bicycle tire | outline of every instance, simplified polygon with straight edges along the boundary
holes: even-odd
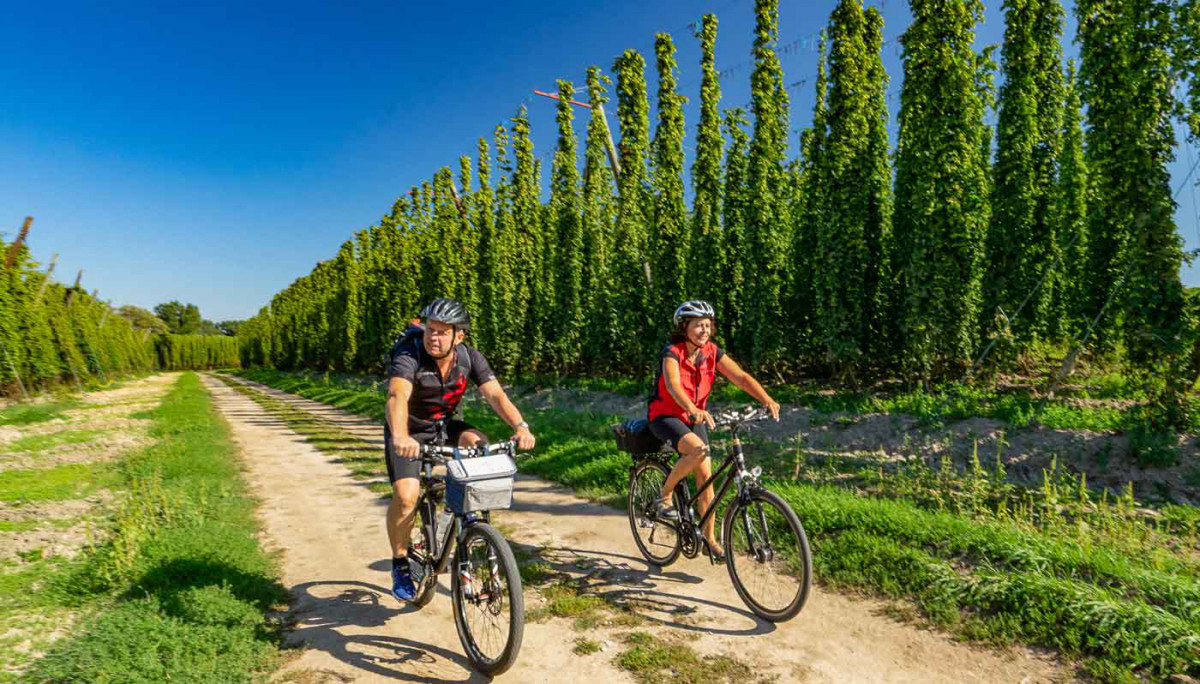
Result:
[[[424,500],[418,504],[419,520],[419,525],[414,531],[414,537],[409,556],[415,555],[423,562],[426,569],[426,574],[411,604],[418,608],[425,606],[432,600],[436,592],[437,583],[436,558],[431,557],[430,552],[433,547],[432,522],[428,520],[427,505]]]
[[[466,531],[456,551],[452,570],[452,593],[455,623],[461,642],[472,665],[481,673],[490,676],[496,676],[508,670],[516,660],[522,643],[524,624],[524,606],[521,579],[515,558],[509,546],[500,533],[487,523],[473,523]],[[497,567],[505,576],[504,588],[509,606],[509,628],[506,642],[498,655],[494,657],[484,653],[477,642],[467,619],[461,565],[464,553],[469,555],[477,542],[481,542],[494,551]]]
[[[732,582],[739,596],[756,615],[769,622],[783,622],[795,617],[805,605],[811,588],[812,574],[811,553],[803,526],[790,506],[779,495],[764,489],[755,489],[742,501],[736,501],[727,508],[723,523],[723,536],[726,546],[726,564]],[[761,510],[763,505],[770,506],[784,522],[793,542],[788,554],[779,558],[792,573],[801,572],[802,576],[794,595],[787,602],[777,606],[767,606],[747,588],[741,569],[763,568],[776,563],[775,551],[786,547],[782,538],[771,541],[768,559],[752,554],[741,554],[738,545],[738,534],[753,538],[755,529],[767,530],[763,536],[769,536],[770,523],[763,525],[767,515]],[[742,529],[738,530],[738,523],[742,523]]]
[[[647,506],[651,505],[659,499],[661,486],[669,476],[669,470],[661,464],[654,461],[644,461],[637,465],[631,472],[627,496],[627,513],[632,535],[641,554],[650,563],[664,568],[677,561],[682,549],[681,536],[678,528],[672,529],[670,525],[658,523],[649,519],[644,513]],[[659,529],[671,530],[674,542],[654,545],[667,547],[666,552],[656,556],[647,543],[652,543],[654,534]],[[643,540],[639,530],[649,530],[649,539]],[[674,500],[677,511],[681,510],[679,497],[676,493]],[[647,501],[647,494],[651,494],[652,501]],[[652,481],[650,473],[657,474]],[[645,480],[645,484],[640,484],[638,480]]]

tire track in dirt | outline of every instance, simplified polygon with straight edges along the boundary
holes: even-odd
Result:
[[[1071,682],[1073,672],[1052,656],[1021,647],[996,650],[955,642],[945,634],[919,629],[886,616],[887,603],[843,595],[814,588],[804,612],[788,623],[776,625],[755,618],[738,599],[723,566],[711,566],[706,559],[682,560],[663,570],[647,564],[637,554],[625,513],[580,499],[565,489],[534,478],[518,479],[514,509],[494,514],[512,544],[537,552],[554,571],[564,573],[608,603],[638,613],[645,629],[667,640],[685,641],[700,654],[728,654],[750,664],[756,677],[783,682]],[[233,429],[258,493],[268,547],[283,550],[283,580],[293,593],[291,644],[307,644],[303,654],[285,669],[314,677],[303,681],[364,681],[453,682],[487,681],[470,670],[455,631],[444,576],[437,599],[420,611],[397,604],[386,590],[389,582],[383,500],[366,490],[366,485],[248,398],[210,377],[204,381]],[[614,663],[616,650],[580,656],[571,651],[576,637],[615,642],[630,629],[606,625],[578,633],[568,619],[528,623],[518,664],[500,679],[513,682],[634,681]],[[331,407],[250,382],[241,382],[325,419],[382,448],[382,429],[375,423]],[[527,610],[541,603],[534,590],[526,588]]]

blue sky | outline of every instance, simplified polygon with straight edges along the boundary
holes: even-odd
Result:
[[[196,303],[210,320],[249,317],[276,292],[332,254],[352,232],[373,224],[408,187],[475,150],[476,141],[526,103],[531,112],[536,150],[548,172],[555,134],[552,101],[532,96],[533,89],[552,90],[557,77],[582,83],[588,65],[607,67],[621,50],[635,46],[652,60],[653,33],[669,31],[676,39],[690,137],[698,117],[699,49],[689,25],[711,10],[721,19],[716,53],[727,107],[747,103],[753,0],[607,0],[603,3],[467,2],[456,3],[207,3],[190,7],[159,3],[17,3],[6,9],[0,61],[0,227],[10,238],[26,214],[36,217],[30,247],[41,262],[59,252],[58,279],[69,282],[82,267],[85,286],[115,303],[148,307],[171,298]],[[780,44],[793,46],[782,57],[796,132],[810,121],[816,58],[812,37],[824,26],[835,3],[782,0]],[[902,74],[895,39],[910,21],[906,2],[873,2],[885,15],[885,61],[892,79],[894,117]],[[1189,186],[1180,194],[1177,219],[1189,249],[1200,246],[1196,193]],[[979,44],[1000,42],[1004,24],[996,1],[979,32]],[[1173,171],[1178,185],[1195,152],[1181,147]],[[1064,52],[1074,57],[1074,19],[1068,15]],[[1184,270],[1187,284],[1200,284],[1200,274]]]

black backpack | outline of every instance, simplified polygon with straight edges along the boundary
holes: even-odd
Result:
[[[634,418],[612,427],[618,449],[636,456],[641,455],[655,453],[663,450],[667,443],[654,435],[649,428],[649,421],[644,418]]]

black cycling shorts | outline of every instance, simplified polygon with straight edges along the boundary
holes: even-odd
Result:
[[[654,435],[661,440],[669,443],[677,452],[680,440],[687,434],[696,434],[706,445],[710,444],[707,425],[701,421],[691,427],[675,416],[661,416],[649,422],[649,428]]]
[[[385,458],[389,479],[393,483],[400,479],[413,478],[419,477],[421,465],[420,457],[412,459],[401,457],[395,451],[391,437],[390,429],[385,425]],[[460,437],[464,432],[477,429],[462,420],[453,419],[446,422],[448,445],[457,446]],[[420,444],[428,444],[436,438],[436,432],[432,427],[426,431],[414,432],[410,431],[410,436]]]

